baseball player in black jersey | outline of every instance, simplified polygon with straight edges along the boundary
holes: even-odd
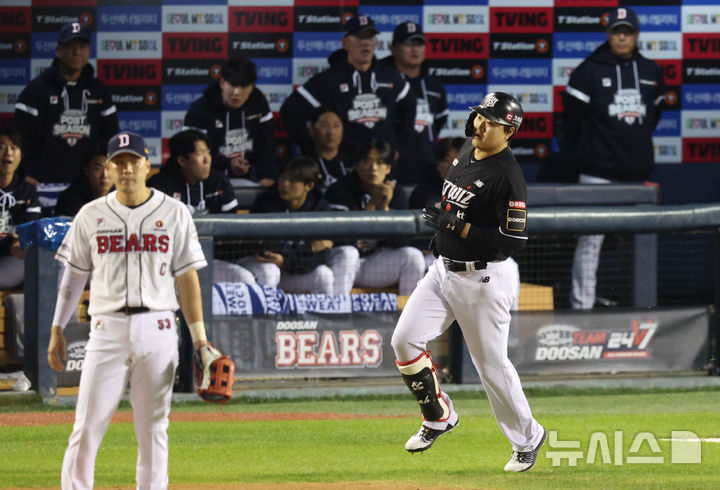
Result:
[[[405,448],[411,452],[425,451],[441,435],[457,427],[459,419],[449,396],[441,391],[427,343],[441,335],[454,320],[458,322],[499,426],[512,445],[513,453],[504,470],[514,472],[527,471],[534,466],[538,452],[546,437],[546,431],[533,417],[516,371],[507,356],[510,310],[519,292],[518,270],[510,256],[524,247],[527,241],[526,220],[526,186],[521,169],[507,144],[519,129],[523,115],[522,106],[511,96],[501,92],[487,94],[479,106],[471,107],[465,134],[471,138],[463,146],[444,180],[441,207],[428,207],[423,210],[423,220],[437,231],[430,246],[437,258],[410,297],[401,315],[392,338],[392,344],[403,379],[420,404],[423,420],[420,430],[407,441]]]

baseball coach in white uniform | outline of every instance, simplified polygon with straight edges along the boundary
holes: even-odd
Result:
[[[165,489],[168,485],[168,419],[175,371],[178,363],[178,337],[174,311],[180,306],[189,325],[195,348],[207,344],[197,269],[207,266],[191,216],[184,204],[145,185],[150,167],[147,147],[141,135],[123,131],[109,140],[107,165],[117,190],[87,204],[77,214],[55,257],[65,265],[56,305],[48,351],[48,362],[55,371],[63,371],[67,353],[63,330],[77,305],[89,275],[91,329],[81,376],[74,425],[62,464],[62,489],[89,489],[93,487],[96,453],[128,382],[138,448],[136,479],[138,489]]]

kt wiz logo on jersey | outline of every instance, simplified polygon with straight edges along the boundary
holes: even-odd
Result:
[[[137,252],[153,252],[168,253],[170,240],[169,235],[157,235],[148,233],[142,234],[140,238],[135,234],[132,234],[126,239],[124,235],[118,234],[97,235],[97,253],[101,254],[108,253]]]
[[[454,204],[463,209],[466,209],[469,205],[471,200],[476,194],[470,191],[471,185],[466,189],[458,186],[446,180],[444,180],[443,187],[442,193],[448,203]],[[482,187],[477,182],[473,183],[479,187]]]

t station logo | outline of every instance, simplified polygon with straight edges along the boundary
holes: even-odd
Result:
[[[231,53],[236,53],[241,52],[246,55],[252,57],[266,58],[279,57],[292,57],[293,53],[292,46],[292,34],[278,36],[277,34],[267,33],[234,33],[230,34],[229,45],[229,49]]]
[[[552,35],[520,34],[490,34],[490,58],[536,58],[540,57],[549,59],[552,55]]]
[[[345,6],[332,9],[325,7],[312,7],[298,6],[296,1],[295,14],[295,31],[308,31],[312,32],[323,31],[337,32],[343,26],[352,18],[357,16],[357,6],[347,6],[347,1]],[[379,22],[377,17],[373,15],[375,22]]]
[[[58,32],[63,25],[72,22],[78,22],[94,31],[95,9],[86,7],[63,6],[65,7],[34,7],[32,11],[33,15],[32,20],[32,28],[33,32]]]
[[[26,58],[30,57],[29,41],[30,37],[29,35],[7,34],[0,34],[0,58]]]
[[[438,78],[445,84],[482,84],[486,83],[487,66],[487,60],[439,60],[431,60],[427,62],[429,74]]]

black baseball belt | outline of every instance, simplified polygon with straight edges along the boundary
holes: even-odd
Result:
[[[443,257],[443,262],[447,270],[452,272],[471,271],[477,271],[482,270],[487,268],[487,262],[483,261],[457,261],[453,260]]]
[[[147,307],[141,306],[127,306],[127,305],[115,311],[115,313],[122,313],[126,315],[131,315],[149,312],[151,310]]]

